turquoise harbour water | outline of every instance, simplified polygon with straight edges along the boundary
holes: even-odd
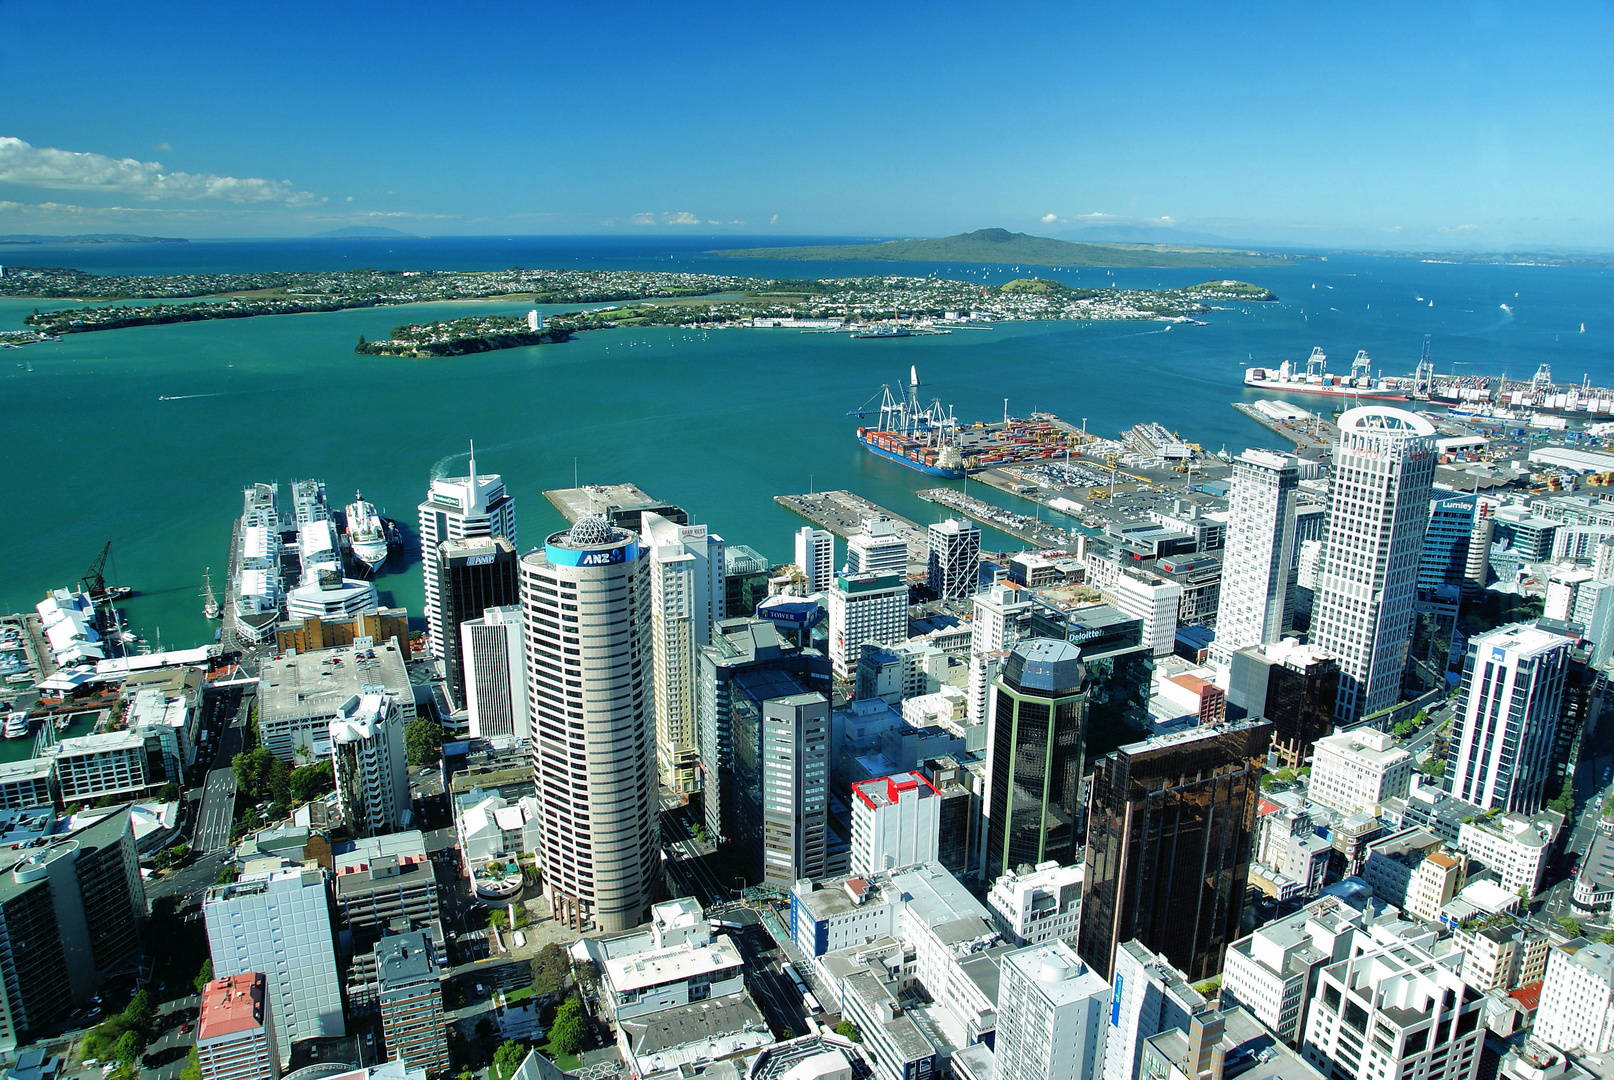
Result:
[[[914,493],[938,482],[862,451],[849,412],[917,366],[928,396],[938,397],[966,421],[1043,409],[1108,436],[1135,422],[1155,420],[1212,450],[1278,443],[1229,404],[1263,396],[1241,386],[1245,366],[1303,359],[1318,344],[1341,373],[1362,348],[1385,374],[1411,373],[1428,332],[1439,371],[1524,377],[1549,362],[1558,380],[1614,385],[1614,271],[1429,264],[1410,259],[1336,257],[1265,269],[1120,271],[841,263],[775,263],[702,257],[695,242],[663,245],[526,239],[344,244],[269,242],[4,252],[7,264],[64,265],[105,272],[389,266],[454,269],[524,266],[612,266],[801,277],[900,272],[993,281],[1037,274],[1081,285],[1168,286],[1230,276],[1272,287],[1279,303],[1232,305],[1203,317],[1209,326],[1150,323],[1019,323],[934,337],[875,342],[781,330],[588,332],[565,344],[433,360],[360,357],[351,351],[359,335],[383,338],[395,324],[485,312],[520,313],[527,304],[455,303],[189,324],[85,334],[0,353],[0,414],[6,422],[0,606],[30,608],[52,587],[72,584],[109,539],[118,581],[137,590],[124,607],[136,631],[182,648],[211,639],[197,594],[205,566],[220,587],[242,486],[255,481],[321,477],[337,510],[358,490],[410,530],[430,476],[464,471],[467,439],[476,439],[479,468],[501,473],[516,501],[521,546],[530,548],[563,523],[541,492],[582,482],[629,482],[677,503],[725,537],[785,561],[800,519],[771,501],[778,494],[846,487],[923,523],[941,515]],[[383,601],[421,612],[418,552],[393,559],[378,579]],[[16,327],[39,301],[0,300],[0,327]],[[1031,505],[971,483],[970,494],[1022,510]],[[988,531],[987,546],[1021,546]]]

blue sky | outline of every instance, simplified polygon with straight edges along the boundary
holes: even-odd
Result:
[[[1608,3],[1355,5],[1057,4],[796,5],[286,4],[269,6],[0,2],[0,233],[120,231],[188,236],[288,236],[365,223],[430,234],[676,231],[763,235],[942,235],[991,225],[1048,235],[1159,228],[1275,245],[1614,248],[1614,11]]]

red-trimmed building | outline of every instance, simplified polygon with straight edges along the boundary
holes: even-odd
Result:
[[[866,874],[937,860],[942,799],[936,788],[919,772],[909,772],[852,784],[852,808],[850,869],[855,874]]]
[[[197,1029],[197,1044],[202,1080],[278,1080],[281,1072],[264,975],[255,971],[212,980],[203,990]]]

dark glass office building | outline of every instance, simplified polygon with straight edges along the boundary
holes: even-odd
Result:
[[[1151,649],[1143,640],[1143,622],[1105,604],[1066,605],[1040,596],[1033,596],[1029,633],[1030,637],[1059,639],[1078,647],[1086,669],[1087,689],[1086,735],[1089,752],[1099,754],[1133,739],[1148,729],[1148,709],[1154,666]]]
[[[1086,712],[1086,670],[1082,651],[1067,642],[1045,638],[1025,640],[1015,645],[992,689],[994,705],[989,717],[987,770],[990,778],[982,881],[991,881],[1023,864],[1035,865],[1048,859],[1070,864],[1076,856]]]
[[[1476,497],[1471,494],[1432,500],[1430,507],[1430,515],[1419,566],[1417,585],[1420,589],[1450,584],[1460,586],[1464,583],[1470,538],[1475,521]]]
[[[473,537],[442,542],[438,547],[438,626],[442,635],[439,651],[444,660],[447,692],[454,709],[464,708],[466,704],[465,660],[461,639],[461,625],[468,621],[481,618],[487,609],[520,605],[518,558],[513,545],[503,537]]]
[[[1332,733],[1340,671],[1338,659],[1326,656],[1316,647],[1286,641],[1264,646],[1250,646],[1232,654],[1227,698],[1230,718],[1258,717],[1273,721],[1273,743],[1281,764],[1297,769],[1311,757],[1316,740]]]
[[[1192,983],[1220,973],[1226,946],[1240,936],[1260,781],[1274,726],[1266,720],[1243,720],[1156,738],[1120,748],[1099,761],[1092,780],[1078,952],[1084,961],[1107,980],[1117,944],[1136,939],[1184,972]]]

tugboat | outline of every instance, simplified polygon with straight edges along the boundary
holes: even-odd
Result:
[[[204,581],[200,595],[204,601],[203,612],[205,618],[211,621],[221,617],[221,606],[211,584],[209,567],[204,570]]]

